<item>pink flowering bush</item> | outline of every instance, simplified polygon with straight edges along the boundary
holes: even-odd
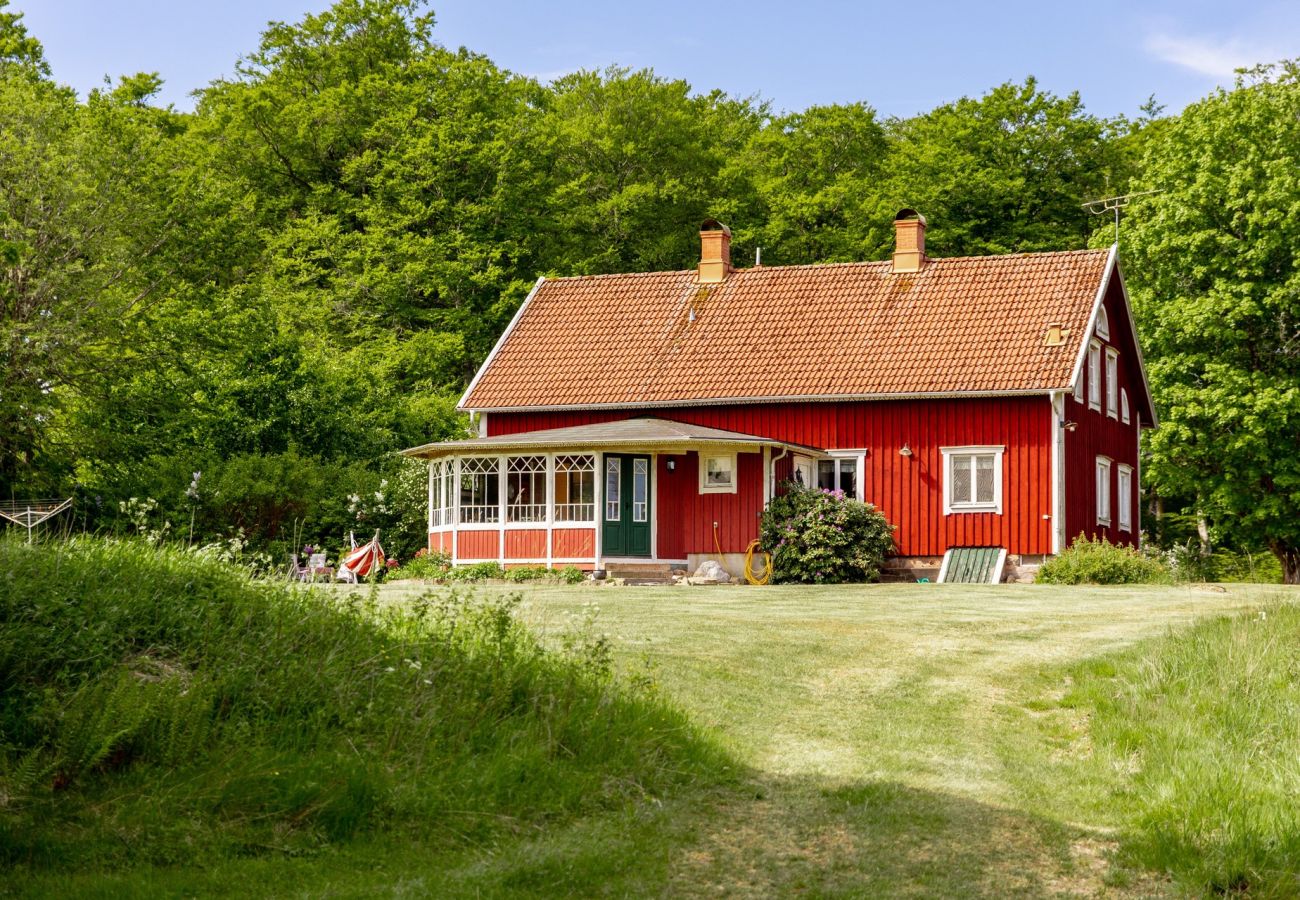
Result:
[[[874,506],[845,496],[843,492],[804,488],[787,483],[785,493],[772,500],[763,513],[760,536],[763,548],[772,555],[773,583],[831,584],[878,581],[884,558],[894,552],[894,528]]]

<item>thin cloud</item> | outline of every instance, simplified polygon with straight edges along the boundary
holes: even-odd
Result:
[[[1276,59],[1283,55],[1263,46],[1249,44],[1237,38],[1216,41],[1200,38],[1159,33],[1148,36],[1145,43],[1146,50],[1160,60],[1218,79],[1231,79],[1237,69]]]

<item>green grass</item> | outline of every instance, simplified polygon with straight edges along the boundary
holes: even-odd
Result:
[[[0,862],[19,880],[52,886],[67,878],[94,885],[100,873],[176,867],[212,869],[251,859],[304,860],[357,840],[412,841],[435,855],[476,847],[657,796],[679,785],[722,778],[726,757],[671,706],[611,678],[605,644],[583,633],[570,633],[562,649],[546,650],[519,624],[508,596],[479,602],[449,591],[378,609],[366,598],[252,583],[235,570],[184,552],[159,552],[141,544],[82,540],[36,547],[0,542],[0,682],[5,686],[0,702]]]
[[[660,789],[627,788],[614,776],[595,802],[572,801],[564,815],[530,815],[459,840],[441,840],[437,831],[370,829],[299,856],[269,851],[207,858],[203,865],[148,863],[18,871],[10,884],[24,892],[53,895],[242,894],[253,883],[265,894],[356,896],[668,895],[957,896],[1161,896],[1245,887],[1262,896],[1288,893],[1284,871],[1296,858],[1271,838],[1297,831],[1276,801],[1294,794],[1295,756],[1288,680],[1295,674],[1295,613],[1277,604],[1298,595],[1282,587],[1100,587],[889,585],[824,588],[616,588],[527,585],[516,614],[563,656],[598,602],[597,628],[607,633],[616,672],[643,697],[657,695],[721,744],[734,769],[698,765],[686,778],[643,779]],[[1211,857],[1240,858],[1213,817],[1224,805],[1210,775],[1228,766],[1241,773],[1240,845],[1268,849],[1244,865],[1219,866]],[[366,616],[409,607],[418,593],[394,584]],[[1162,832],[1158,826],[1183,809],[1208,828]],[[1253,713],[1229,715],[1243,695]]]

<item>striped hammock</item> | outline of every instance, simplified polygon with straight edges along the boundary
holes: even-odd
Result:
[[[354,549],[341,563],[338,575],[346,580],[355,582],[357,578],[369,576],[383,567],[386,561],[385,553],[379,541],[379,533],[377,530],[373,539],[360,547],[356,546],[353,538]]]

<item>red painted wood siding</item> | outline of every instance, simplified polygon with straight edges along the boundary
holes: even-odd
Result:
[[[1113,281],[1102,304],[1107,308],[1110,340],[1102,340],[1101,389],[1101,411],[1088,407],[1086,357],[1083,371],[1084,387],[1082,404],[1067,396],[1065,403],[1065,419],[1077,422],[1079,427],[1065,435],[1067,545],[1082,533],[1091,537],[1104,536],[1112,542],[1136,545],[1140,525],[1138,451],[1139,430],[1138,421],[1140,398],[1143,392],[1136,360],[1134,339],[1118,285]],[[1122,424],[1122,412],[1113,420],[1107,415],[1105,381],[1105,349],[1108,345],[1120,350],[1118,365],[1118,385],[1127,391],[1130,405],[1130,424]],[[1097,502],[1095,467],[1097,456],[1111,457],[1112,525],[1098,526],[1096,514]],[[1122,463],[1133,467],[1132,492],[1133,528],[1127,532],[1119,530],[1118,466]]]
[[[429,550],[435,552],[442,552],[450,555],[452,548],[452,535],[450,531],[442,531],[438,532],[431,532],[429,536]]]
[[[459,531],[457,537],[457,559],[462,560],[495,560],[499,558],[500,552],[500,532],[495,530],[488,531]]]
[[[899,553],[911,556],[937,556],[953,545],[1000,545],[1017,554],[1043,554],[1051,549],[1051,477],[1051,406],[1045,396],[911,401],[753,404],[674,409],[493,413],[486,418],[489,436],[618,420],[634,416],[652,416],[825,448],[865,450],[864,493],[898,528]],[[740,454],[740,495],[699,495],[695,455],[680,456],[676,473],[666,473],[666,456],[658,467],[658,545],[660,558],[679,558],[686,553],[713,553],[712,521],[718,521],[723,552],[741,552],[757,532],[757,512],[761,507],[761,455]],[[1003,445],[1004,514],[942,514],[941,446]],[[789,477],[789,462],[778,463],[778,478]],[[898,454],[905,442],[914,452],[909,459]]]
[[[585,560],[590,561],[594,555],[594,538],[595,532],[593,528],[556,528],[552,533],[553,547],[553,557],[557,560]]]
[[[546,529],[508,529],[505,533],[505,556],[507,560],[512,559],[537,560],[546,558]]]

